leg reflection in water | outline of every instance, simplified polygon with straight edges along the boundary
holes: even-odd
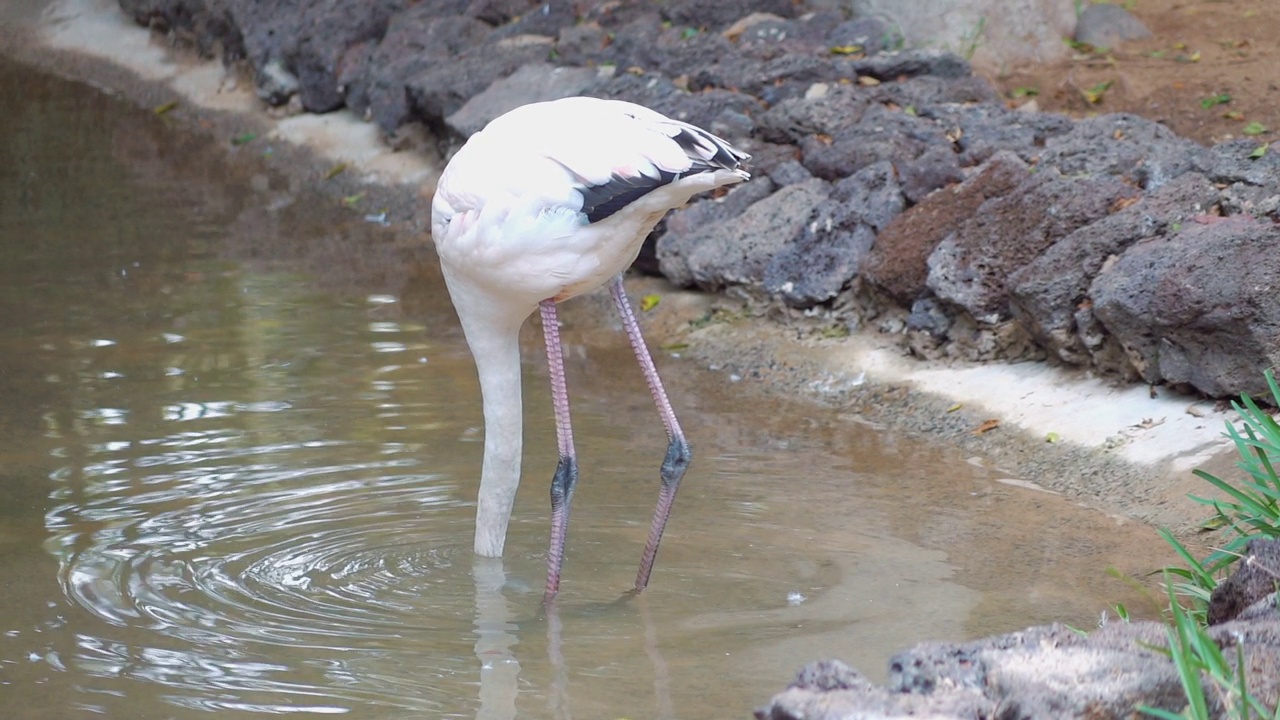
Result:
[[[476,556],[473,563],[473,574],[475,582],[475,624],[477,637],[475,652],[480,664],[480,707],[476,720],[510,720],[515,719],[520,667],[513,650],[518,641],[515,624],[506,597],[501,593],[507,580],[501,558],[488,558]]]
[[[501,558],[474,557],[473,576],[475,583],[475,652],[480,664],[480,705],[476,720],[512,720],[518,716],[516,703],[521,681],[521,666],[515,652],[522,630],[533,630],[539,622],[535,617],[523,614],[526,608],[520,606],[520,622],[503,592],[507,579]],[[668,720],[674,717],[670,691],[670,673],[660,650],[657,626],[653,619],[647,596],[633,592],[611,602],[579,610],[570,617],[570,621],[597,621],[604,615],[622,623],[639,621],[644,633],[619,632],[620,636],[643,637],[643,649],[652,667],[657,720]],[[570,671],[565,658],[561,615],[557,600],[553,598],[542,604],[542,619],[546,624],[547,658],[550,674],[546,697],[549,715],[557,720],[570,720],[572,716],[569,683]],[[621,707],[616,710],[621,716],[633,712],[635,708]],[[542,674],[532,668],[534,677]],[[525,677],[526,690],[530,679]]]

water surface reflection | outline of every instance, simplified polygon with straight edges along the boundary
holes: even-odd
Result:
[[[362,216],[271,170],[270,146],[249,144],[231,153],[86,88],[0,63],[0,87],[8,88],[0,123],[0,369],[0,678],[12,716],[249,717],[289,712],[374,717],[742,717],[810,658],[839,655],[876,675],[891,650],[928,638],[959,639],[1059,618],[1087,626],[1108,602],[1142,603],[1102,574],[1108,564],[1139,573],[1164,559],[1152,534],[1046,495],[1008,487],[951,451],[884,436],[823,410],[789,406],[667,357],[663,373],[699,454],[676,509],[649,592],[626,598],[646,532],[665,440],[623,337],[567,336],[582,469],[562,596],[550,611],[540,604],[554,435],[536,335],[529,336],[527,470],[503,561],[479,561],[470,551],[482,425],[474,371],[430,257],[412,238],[367,226]]]

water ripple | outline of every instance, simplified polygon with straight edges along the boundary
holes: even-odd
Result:
[[[252,445],[225,429],[202,433],[185,432],[141,442],[95,444],[93,458],[77,472],[65,467],[53,476],[67,482],[45,520],[54,533],[49,549],[61,560],[60,579],[69,598],[129,638],[145,627],[154,639],[145,648],[109,636],[78,636],[77,664],[98,677],[127,675],[186,689],[171,701],[208,710],[343,712],[342,698],[424,709],[433,690],[411,677],[368,678],[354,666],[429,638],[437,648],[442,638],[467,638],[471,623],[469,503],[443,477],[422,471],[405,446],[346,442],[283,442]],[[432,661],[415,672],[448,676],[451,663],[470,673],[463,644],[456,659]],[[297,699],[281,707],[281,695],[324,695],[322,704]]]

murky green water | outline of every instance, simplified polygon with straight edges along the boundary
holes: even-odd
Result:
[[[270,144],[260,140],[231,151],[85,87],[0,63],[0,630],[0,693],[7,718],[257,716],[280,713],[343,714],[355,717],[745,717],[811,658],[840,656],[878,677],[890,652],[924,639],[959,639],[1059,619],[1090,627],[1110,601],[1142,605],[1105,567],[1141,573],[1165,558],[1152,532],[1083,510],[1055,496],[1007,487],[954,453],[884,436],[822,410],[777,405],[719,375],[667,357],[662,369],[698,455],[678,503],[649,592],[624,599],[643,545],[665,440],[622,337],[569,337],[569,375],[583,463],[561,599],[551,615],[541,604],[554,434],[536,334],[529,337],[526,475],[503,562],[477,562],[469,551],[482,437],[473,369],[428,250],[271,170]]]

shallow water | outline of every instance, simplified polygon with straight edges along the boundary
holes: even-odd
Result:
[[[98,92],[0,62],[0,468],[0,692],[9,718],[257,716],[280,713],[343,714],[356,717],[745,717],[808,660],[839,656],[879,679],[890,653],[924,639],[961,640],[1057,619],[1090,628],[1110,602],[1143,609],[1143,596],[1105,573],[1108,566],[1139,574],[1168,559],[1152,531],[1013,485],[957,452],[886,435],[828,410],[783,403],[680,359],[658,359],[698,456],[678,500],[649,591],[628,597],[652,508],[665,441],[622,335],[568,333],[569,376],[582,465],[561,598],[549,613],[541,603],[554,433],[536,332],[528,335],[526,473],[503,561],[477,561],[469,551],[482,436],[475,374],[430,255],[418,241],[365,223],[368,208],[343,206],[274,170],[270,143],[260,139],[230,150]]]

